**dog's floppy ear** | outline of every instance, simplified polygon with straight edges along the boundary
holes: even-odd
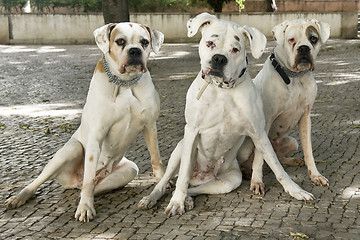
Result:
[[[164,41],[164,34],[161,32],[160,31],[151,29],[149,26],[145,25],[143,25],[148,32],[149,32],[151,39],[151,43],[152,49],[155,54],[158,54],[161,47]]]
[[[243,34],[247,40],[248,44],[249,42],[250,47],[253,57],[257,59],[260,58],[264,51],[266,46],[267,40],[265,36],[265,35],[255,28],[247,26],[243,26]]]
[[[286,28],[288,27],[288,21],[289,20],[285,21],[284,22],[277,25],[272,29],[272,33],[274,38],[278,45],[282,45],[284,42]]]
[[[188,37],[192,37],[201,29],[205,26],[212,23],[215,20],[217,20],[217,17],[208,13],[202,13],[193,18],[188,20],[187,25],[188,33]]]
[[[113,29],[116,25],[115,23],[110,23],[108,24],[103,26],[96,29],[93,33],[94,34],[96,43],[100,50],[105,54],[108,52],[109,52],[109,46],[110,34]]]
[[[320,40],[322,44],[326,42],[328,39],[330,35],[330,25],[328,23],[317,21],[319,20],[313,19],[310,21],[314,24],[313,25],[320,36]]]

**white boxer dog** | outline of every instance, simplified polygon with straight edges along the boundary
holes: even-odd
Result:
[[[45,167],[40,175],[17,195],[6,201],[5,205],[9,208],[14,208],[23,205],[30,197],[34,195],[38,187],[47,180],[54,178],[65,188],[81,188],[80,201],[75,214],[75,219],[86,222],[93,219],[96,214],[94,206],[94,195],[124,186],[138,174],[138,168],[135,163],[126,159],[124,155],[138,134],[142,131],[151,155],[151,161],[155,177],[158,181],[163,176],[163,171],[158,147],[156,121],[159,114],[159,97],[152,82],[150,74],[147,68],[147,59],[151,51],[158,52],[164,38],[162,33],[146,26],[135,23],[120,23],[116,24],[109,24],[99,28],[94,31],[96,43],[104,55],[97,65],[91,81],[86,103],[84,107],[80,126],[68,142],[55,155]]]
[[[152,207],[165,192],[167,183],[179,170],[176,188],[169,204],[165,211],[167,215],[183,214],[185,210],[184,202],[187,201],[187,208],[191,209],[193,205],[191,197],[200,194],[221,194],[230,192],[239,186],[242,181],[242,175],[236,157],[237,152],[247,134],[252,138],[256,146],[264,155],[267,162],[271,167],[285,190],[298,199],[313,199],[312,195],[303,190],[291,180],[279,162],[264,129],[265,125],[262,101],[251,78],[246,69],[247,65],[245,48],[245,44],[249,42],[252,55],[257,59],[261,56],[266,44],[266,37],[256,29],[247,26],[243,27],[232,22],[221,20],[210,14],[203,13],[188,21],[188,36],[192,38],[200,29],[202,36],[199,46],[199,52],[201,60],[201,70],[187,92],[185,114],[186,122],[184,138],[180,141],[170,157],[166,171],[163,177],[151,193],[140,201],[138,206],[143,209]]]
[[[297,151],[298,147],[298,142],[287,134],[298,124],[302,144],[304,152],[304,158],[311,180],[317,185],[328,185],[328,180],[320,174],[316,167],[312,151],[311,136],[311,125],[310,114],[317,92],[317,86],[312,72],[314,69],[315,61],[321,45],[329,38],[330,32],[330,28],[328,24],[314,20],[298,19],[296,20],[286,21],[274,27],[273,32],[277,45],[254,80],[254,82],[261,95],[264,104],[265,128],[280,161],[285,164],[296,165],[303,163],[303,159],[287,158],[285,157]],[[253,165],[253,170],[251,184],[251,189],[257,194],[264,193],[264,185],[262,179],[262,173],[263,157],[260,151],[255,151],[255,155]],[[248,158],[253,149],[251,146],[251,139],[247,139],[239,151],[238,158],[241,162]]]

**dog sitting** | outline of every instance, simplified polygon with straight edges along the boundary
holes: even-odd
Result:
[[[156,121],[159,114],[159,97],[152,82],[150,74],[147,68],[147,59],[152,49],[157,54],[164,39],[163,34],[146,26],[135,23],[120,23],[116,24],[109,24],[94,30],[95,40],[98,46],[103,53],[103,58],[98,62],[91,81],[86,103],[84,107],[80,125],[69,141],[60,149],[45,167],[39,176],[19,193],[6,201],[5,205],[9,208],[14,208],[23,205],[28,199],[34,195],[38,187],[47,180],[55,178],[65,188],[81,188],[80,200],[75,215],[76,220],[87,221],[93,219],[96,214],[94,206],[94,195],[122,187],[132,180],[138,174],[138,168],[134,162],[128,160],[123,156],[139,133],[143,132],[151,157],[151,161],[155,177],[159,181],[163,174],[163,170],[158,147]]]
[[[312,182],[318,185],[329,185],[328,180],[320,174],[316,167],[312,151],[311,134],[311,123],[310,114],[317,92],[317,86],[312,72],[315,67],[315,61],[321,46],[329,38],[330,32],[330,28],[328,24],[316,20],[298,19],[296,20],[286,21],[274,27],[273,32],[276,42],[276,46],[274,50],[266,61],[262,69],[255,78],[254,82],[261,95],[264,105],[265,125],[265,129],[277,155],[281,163],[293,165],[302,165],[304,161],[300,159],[285,157],[296,152],[298,148],[297,140],[287,135],[297,124],[299,128],[300,137],[304,153],[304,159]],[[249,157],[253,150],[253,145],[248,137],[238,153],[239,162],[249,159],[248,163],[242,164],[246,172],[251,172],[250,168],[251,164],[253,171],[251,181],[251,189],[257,194],[264,193],[264,185],[262,179],[262,173],[263,157],[260,151],[255,151],[254,161]]]
[[[263,53],[266,43],[266,37],[256,29],[246,26],[241,26],[232,22],[218,19],[213,15],[203,13],[188,21],[188,36],[192,38],[199,30],[203,34],[199,46],[199,51],[201,62],[201,70],[187,92],[185,113],[186,123],[184,137],[178,144],[171,155],[164,176],[156,186],[149,196],[144,197],[139,203],[139,207],[144,209],[153,207],[164,193],[168,182],[178,171],[178,177],[174,193],[165,211],[167,215],[184,214],[185,208],[190,209],[194,206],[191,197],[200,194],[221,194],[230,192],[239,186],[242,181],[242,175],[236,157],[237,152],[246,136],[250,136],[259,150],[264,153],[265,159],[273,170],[286,191],[298,199],[313,199],[312,195],[303,190],[291,180],[279,162],[264,129],[265,125],[262,101],[250,76],[247,71],[245,45],[249,44],[253,56],[258,59]]]

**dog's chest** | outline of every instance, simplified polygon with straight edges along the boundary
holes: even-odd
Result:
[[[199,109],[193,109],[188,111],[191,115],[195,119],[189,120],[194,122],[199,128],[199,145],[198,149],[207,160],[213,159],[215,161],[223,157],[236,145],[243,134],[244,123],[242,122],[241,111],[231,96],[225,97],[221,96],[217,98],[213,96],[212,100],[215,101],[207,104]]]
[[[145,124],[150,121],[155,121],[156,105],[153,99],[151,98],[142,99],[133,95],[131,91],[123,93],[120,93],[113,107],[109,112],[113,115],[110,129],[105,137],[103,144],[100,162],[103,165],[107,165],[108,161],[116,160],[120,157],[122,157],[140,132],[144,129]]]
[[[116,136],[117,139],[119,138],[119,135],[124,135],[125,139],[130,137],[135,134],[137,135],[143,128],[145,124],[148,120],[153,118],[154,108],[154,104],[150,104],[153,102],[152,99],[142,99],[137,97],[133,95],[131,91],[122,94],[116,101],[114,108],[115,119],[110,129],[107,137],[111,140]],[[119,140],[113,140],[116,142]]]
[[[299,122],[304,113],[311,107],[315,99],[316,93],[316,85],[304,86],[302,83],[298,82],[288,91],[280,98],[278,112],[274,116],[273,123],[271,127],[269,132],[269,136],[274,139],[282,136],[286,134],[296,126]]]

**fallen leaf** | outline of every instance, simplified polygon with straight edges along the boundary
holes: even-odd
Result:
[[[294,237],[296,237],[292,239],[296,239],[298,240],[307,238],[305,239],[309,239],[309,235],[308,237],[306,234],[298,232],[294,232],[296,233],[290,231],[290,235]]]

